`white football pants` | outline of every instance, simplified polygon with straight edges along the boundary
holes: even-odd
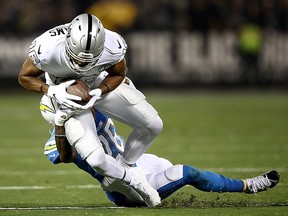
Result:
[[[132,81],[126,78],[127,81],[122,83],[113,91],[107,94],[103,95],[101,99],[95,104],[94,108],[95,108],[107,116],[113,119],[120,121],[129,126],[133,129],[126,142],[123,157],[123,161],[128,164],[132,164],[136,162],[140,157],[150,146],[155,137],[161,132],[163,127],[163,123],[156,110],[147,102],[145,97],[140,91],[136,89]]]
[[[126,176],[124,175],[125,171],[124,167],[119,164],[112,156],[106,155],[102,147],[102,145],[97,134],[96,129],[94,118],[92,113],[89,109],[80,114],[70,117],[65,123],[65,131],[66,137],[69,142],[71,146],[75,147],[76,151],[80,154],[83,159],[86,159],[90,166],[92,167],[101,174],[112,178],[121,179],[125,176],[125,181],[130,181],[128,172]],[[57,103],[52,99],[45,95],[41,98],[40,107],[42,116],[50,123],[54,124],[54,120],[56,111],[58,107]]]

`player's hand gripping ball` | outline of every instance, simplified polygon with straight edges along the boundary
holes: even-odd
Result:
[[[88,85],[83,81],[79,79],[76,79],[74,83],[66,89],[67,93],[81,97],[82,100],[80,102],[78,101],[74,101],[78,103],[79,103],[83,105],[87,103],[91,98],[90,94],[89,96],[90,89]]]

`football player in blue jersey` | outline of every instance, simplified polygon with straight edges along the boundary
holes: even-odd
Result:
[[[190,185],[202,191],[213,192],[232,192],[255,193],[261,192],[273,187],[279,182],[280,175],[277,171],[273,170],[256,177],[243,180],[239,179],[234,179],[209,171],[204,171],[192,166],[179,164],[174,165],[166,159],[158,157],[152,154],[144,154],[135,162],[133,169],[137,169],[145,174],[147,180],[151,186],[157,190],[162,200],[166,198],[181,188],[186,185]],[[143,200],[133,188],[119,180],[106,177],[98,173],[84,160],[76,154],[72,154],[70,160],[81,169],[86,172],[99,181],[109,200],[119,206],[133,207],[146,205]],[[105,153],[119,160],[124,149],[125,143],[123,138],[117,134],[115,126],[112,120],[94,109],[95,121],[98,135],[101,141]],[[55,137],[53,131],[50,138],[45,145],[44,153],[54,165],[62,162],[56,147]]]

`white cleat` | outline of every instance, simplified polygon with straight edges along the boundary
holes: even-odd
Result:
[[[280,179],[280,175],[277,171],[273,170],[253,178],[246,179],[247,187],[246,191],[243,192],[247,193],[256,193],[264,191],[277,185]]]
[[[134,168],[130,168],[129,171],[131,171],[131,181],[129,185],[130,186],[138,193],[149,207],[155,207],[161,203],[161,199],[158,193],[148,182],[143,172],[136,167]]]

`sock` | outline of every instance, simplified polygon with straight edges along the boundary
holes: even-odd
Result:
[[[244,184],[242,180],[238,179],[232,179],[216,173],[208,171],[202,171],[194,167],[185,165],[183,167],[183,179],[184,183],[191,185],[198,189],[202,191],[219,192],[242,192],[243,190]]]
[[[87,161],[82,159],[80,155],[79,154],[77,158],[73,163],[76,165],[82,170],[90,174],[93,178],[97,179],[100,183],[103,181],[104,176],[100,174],[93,168],[87,163]],[[131,173],[128,169],[124,168],[125,170],[124,174],[122,178],[125,182],[130,183],[131,181]]]
[[[129,185],[131,182],[132,178],[131,174],[132,176],[130,169],[128,168],[124,168],[125,170],[124,176],[123,176],[122,180],[128,183]]]
[[[244,184],[242,191],[243,192],[245,192],[247,189],[247,184],[246,180],[242,180],[243,182],[243,186]]]

